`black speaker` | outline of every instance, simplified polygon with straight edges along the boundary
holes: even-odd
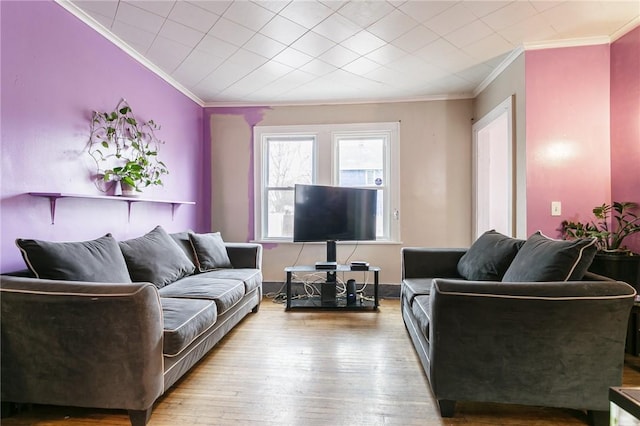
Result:
[[[357,300],[356,295],[356,281],[353,279],[349,279],[347,282],[346,286],[347,298],[347,305],[350,306],[355,305]]]

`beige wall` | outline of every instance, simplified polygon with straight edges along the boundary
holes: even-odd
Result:
[[[516,236],[524,239],[527,235],[526,224],[526,136],[525,95],[525,54],[521,53],[496,79],[474,99],[474,117],[476,121],[483,117],[510,96],[514,96],[513,110],[514,118],[513,134],[514,150],[514,166],[515,176],[514,189]]]
[[[263,115],[259,125],[282,125],[401,121],[400,144],[401,195],[400,206],[401,234],[402,242],[397,244],[360,243],[350,260],[365,260],[382,268],[380,283],[399,283],[401,278],[400,261],[400,249],[404,246],[455,247],[469,246],[471,235],[471,123],[473,109],[473,100],[464,100],[348,105],[275,107],[262,110]],[[214,231],[220,230],[227,241],[248,241],[253,235],[252,128],[245,118],[246,110],[212,109],[211,122],[212,158],[212,222]],[[302,244],[264,244],[263,272],[265,281],[284,281],[283,267],[294,264],[309,264],[325,258],[325,245],[306,243],[300,254]],[[356,245],[338,243],[338,261],[344,261],[351,253]]]

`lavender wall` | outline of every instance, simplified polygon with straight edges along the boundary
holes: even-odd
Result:
[[[189,228],[202,232],[208,230],[210,221],[210,198],[200,183],[210,179],[203,172],[203,109],[54,2],[4,2],[0,3],[2,60],[1,69],[1,209],[1,272],[25,268],[14,241],[18,237],[64,241],[92,239],[111,231],[118,240],[141,235],[159,224],[169,231],[179,231]],[[163,127],[158,134],[167,143],[161,147],[160,158],[166,162],[171,173],[165,178],[165,186],[145,191],[145,197],[160,199],[197,201],[196,206],[185,205],[177,208],[173,220],[170,205],[139,203],[132,204],[130,221],[127,214],[127,203],[108,200],[64,199],[58,201],[55,225],[51,225],[48,199],[29,196],[26,192],[43,191],[101,195],[89,176],[96,167],[85,153],[91,110],[111,110],[122,97],[126,98],[141,119],[153,119]]]
[[[611,152],[612,200],[619,201],[634,201],[640,203],[640,147],[640,26],[636,28],[614,42],[611,46]],[[624,241],[626,245],[635,252],[640,253],[640,235],[636,234]]]
[[[588,46],[527,51],[525,59],[526,97],[527,221],[528,235],[540,229],[550,237],[560,237],[560,224],[563,219],[584,221],[592,219],[592,207],[611,200],[611,172],[609,108],[610,98],[609,45]],[[550,216],[550,201],[562,201],[562,216]]]

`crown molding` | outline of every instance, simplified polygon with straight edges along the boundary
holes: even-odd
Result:
[[[523,43],[524,50],[537,50],[559,48],[572,47],[589,46],[605,44],[609,44],[612,39],[608,36],[600,36],[596,37],[592,37],[568,39],[564,39],[538,42],[527,42]]]
[[[640,25],[640,16],[635,18],[628,23],[613,34],[612,34],[610,38],[610,42],[613,42],[617,40]]]
[[[100,23],[68,0],[55,0],[55,2],[79,19],[122,50],[149,70],[157,75],[173,87],[202,107],[204,106],[204,102],[198,97],[174,79],[168,74],[152,63],[121,39],[106,28]]]
[[[476,97],[485,89],[516,59],[526,50],[522,47],[518,47],[513,50],[510,53],[484,80],[475,88],[472,94],[474,98]]]

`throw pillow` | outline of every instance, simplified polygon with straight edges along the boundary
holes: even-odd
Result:
[[[141,237],[119,242],[120,248],[125,259],[131,278],[135,282],[150,282],[160,288],[194,272],[195,267],[180,247],[167,233],[160,225]]]
[[[509,267],[512,261],[525,241],[506,236],[494,230],[490,230],[481,235],[471,246],[459,261],[457,267],[459,274],[467,280],[500,281]]]
[[[110,233],[95,240],[76,242],[53,242],[30,239],[17,239],[16,243],[28,268],[37,278],[47,279],[95,282],[118,283],[130,283],[131,281],[124,258],[116,241]]]
[[[198,234],[191,232],[189,236],[196,258],[199,271],[204,272],[221,268],[231,268],[232,266],[226,250],[224,242],[219,232],[204,234]]]
[[[571,241],[550,239],[538,231],[529,237],[517,254],[504,276],[502,281],[517,282],[556,281],[581,280],[591,263],[597,250],[594,239],[580,239]]]
[[[178,244],[185,254],[191,260],[194,265],[197,265],[197,260],[188,234],[193,231],[189,230],[181,232],[169,234],[174,241]]]

